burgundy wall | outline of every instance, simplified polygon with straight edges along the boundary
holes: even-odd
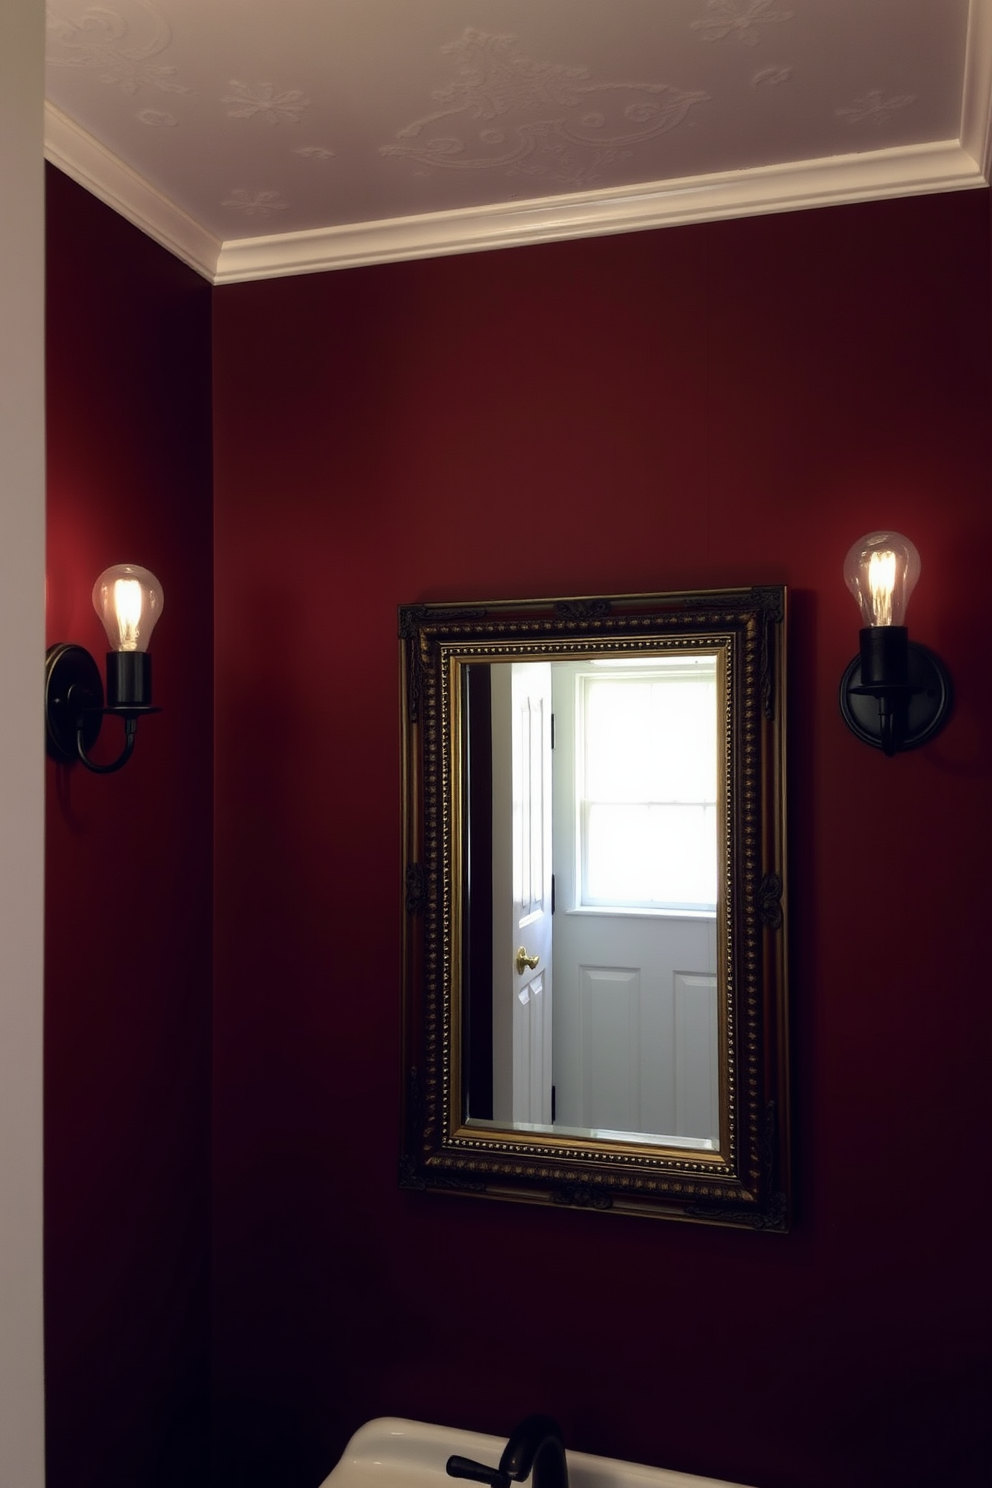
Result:
[[[46,1378],[49,1488],[193,1488],[204,1480],[209,1292],[209,1091],[211,962],[212,578],[209,285],[56,171],[48,172],[48,641],[79,641],[103,662],[107,641],[89,602],[93,580],[108,564],[131,560],[151,567],[165,586],[165,612],[152,644],[156,698],[165,711],[140,725],[135,755],[123,773],[102,778],[49,762],[46,855]],[[109,721],[93,755],[112,759],[122,735]]]
[[[986,1348],[988,1189],[980,1147],[985,1121],[990,980],[982,901],[989,829],[989,690],[985,683],[990,373],[988,200],[971,192],[222,288],[214,294],[216,633],[214,1229],[214,1365],[218,1484],[313,1488],[363,1419],[394,1412],[502,1433],[533,1409],[557,1414],[571,1446],[779,1488],[979,1482],[979,1377]],[[791,587],[790,795],[797,1227],[784,1238],[398,1191],[399,826],[396,604],[418,600],[771,583]],[[947,659],[958,693],[954,724],[928,749],[888,762],[843,730],[835,695],[859,625],[839,572],[849,543],[885,523],[907,530],[924,555],[911,629]]]

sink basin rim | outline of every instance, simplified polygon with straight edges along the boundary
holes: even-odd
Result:
[[[454,1488],[454,1481],[447,1478],[444,1466],[449,1455],[458,1454],[496,1465],[507,1438],[398,1417],[379,1417],[367,1422],[354,1433],[337,1464],[320,1488],[446,1488]],[[741,1484],[566,1449],[570,1488],[747,1488]]]

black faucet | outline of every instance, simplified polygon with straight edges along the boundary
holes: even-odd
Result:
[[[457,1455],[449,1457],[446,1464],[447,1475],[490,1485],[490,1488],[509,1488],[511,1481],[522,1482],[533,1474],[532,1488],[568,1488],[567,1464],[561,1429],[551,1417],[536,1414],[523,1420],[512,1432],[501,1456],[498,1467],[494,1468]]]

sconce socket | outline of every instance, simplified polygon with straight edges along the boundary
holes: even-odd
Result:
[[[107,653],[106,671],[107,679],[107,705],[109,709],[125,710],[138,709],[149,709],[151,705],[151,657],[149,653],[137,651],[127,652],[112,651]]]
[[[859,638],[861,688],[877,688],[884,692],[896,688],[906,688],[909,684],[909,654],[908,629],[904,626],[871,626],[860,629]]]

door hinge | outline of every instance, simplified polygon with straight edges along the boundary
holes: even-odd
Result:
[[[553,1083],[551,1093],[551,1120],[554,1124],[556,1117],[556,1087]]]
[[[551,914],[554,916],[556,904],[556,883],[555,874],[552,872],[551,879]]]

